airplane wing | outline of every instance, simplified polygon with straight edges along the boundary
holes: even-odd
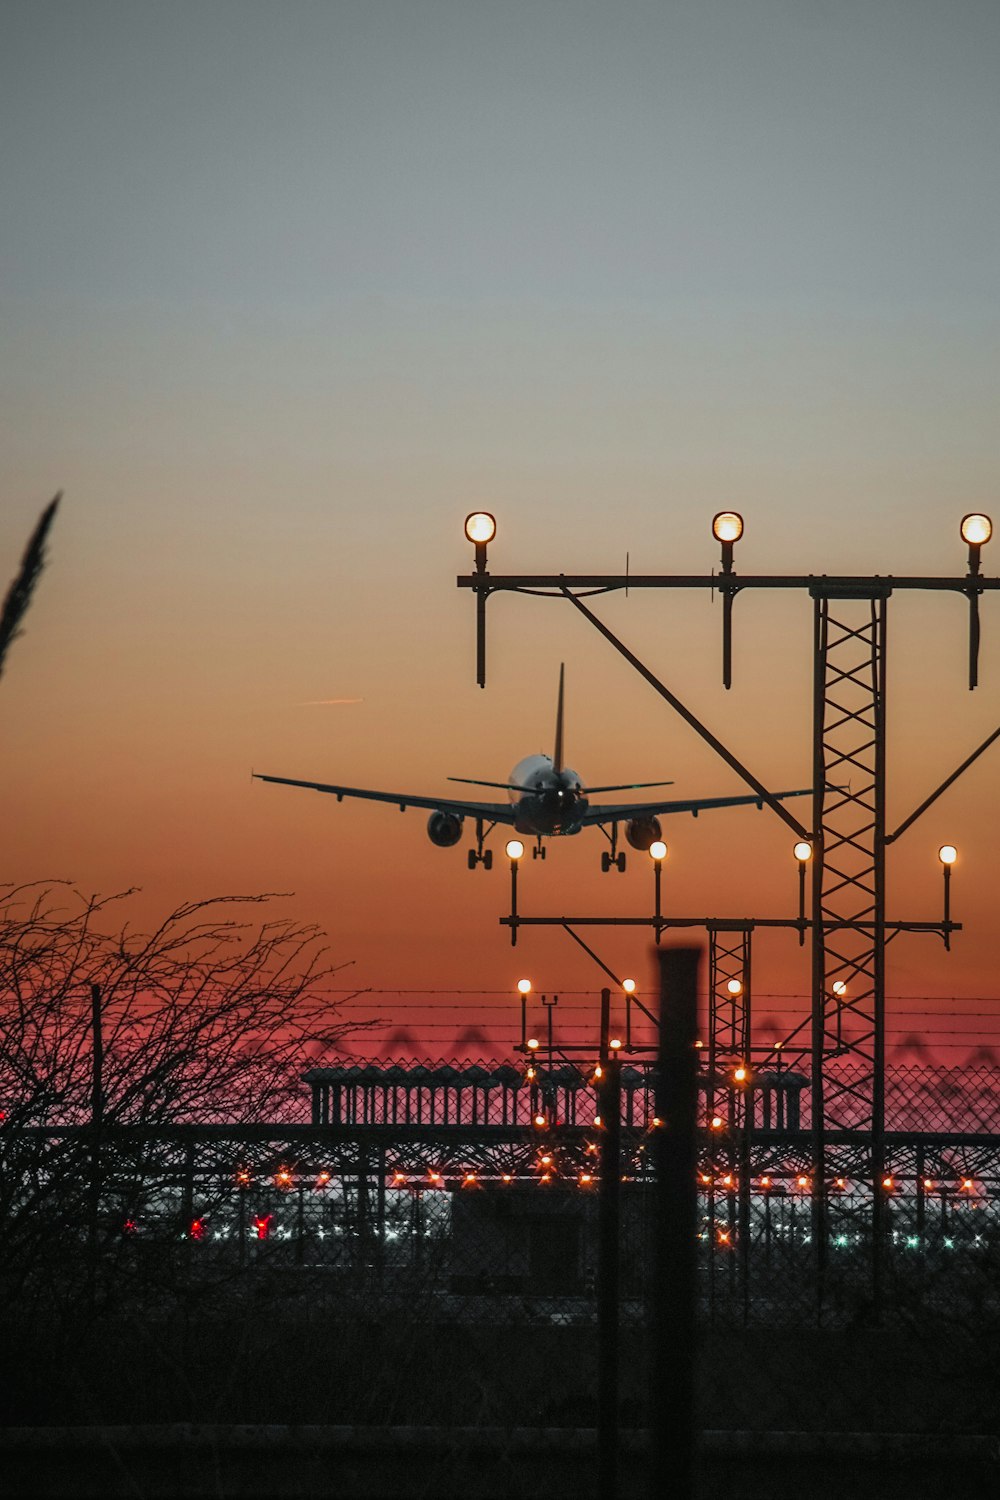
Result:
[[[409,807],[424,808],[433,811],[448,811],[460,816],[465,816],[514,825],[514,809],[509,803],[489,803],[371,790],[286,778],[258,773],[252,773],[254,779],[290,786],[301,787],[335,795],[338,801],[348,797],[395,804],[402,812]]]
[[[761,809],[764,800],[754,795],[742,795],[737,797],[704,798],[624,804],[607,804],[591,807],[583,819],[584,826],[629,820],[638,817],[660,816],[676,813],[689,813],[697,817],[700,811],[743,805],[755,805]],[[811,789],[793,790],[771,794],[779,800],[797,796],[811,795]]]

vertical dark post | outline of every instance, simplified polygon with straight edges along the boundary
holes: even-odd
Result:
[[[950,936],[951,906],[950,895],[951,867],[949,863],[942,862],[943,874],[943,938],[945,950],[950,952]]]
[[[732,613],[734,598],[734,592],[729,588],[723,587],[723,685],[726,690],[731,689],[732,671]]]
[[[104,1114],[102,1000],[100,985],[91,984],[92,1068],[91,1117],[90,1184],[88,1212],[88,1269],[90,1302],[92,1306],[96,1298],[102,1158],[101,1139]]]
[[[751,1185],[752,1151],[751,1147],[754,1109],[753,1080],[749,1070],[742,1095],[742,1127],[739,1140],[738,1193],[738,1240],[742,1303],[743,1325],[747,1327],[749,1320],[751,1260]]]
[[[368,1152],[366,1143],[358,1142],[357,1194],[357,1206],[356,1219],[358,1254],[358,1281],[363,1284],[366,1280],[371,1249],[367,1177],[368,1171]]]
[[[482,584],[477,586],[475,595],[476,605],[476,660],[477,682],[480,687],[484,689],[486,682],[486,605],[488,594],[486,586]]]
[[[296,1235],[295,1253],[294,1257],[296,1266],[301,1267],[304,1263],[305,1218],[304,1203],[305,1185],[300,1176],[297,1186]]]
[[[926,1227],[925,1151],[923,1144],[918,1144],[916,1150],[916,1181],[915,1185],[916,1195],[916,1221],[915,1228],[920,1241],[920,1250],[922,1255],[924,1248],[924,1238]]]
[[[885,846],[887,600],[884,596],[872,605],[873,613],[877,609],[878,648],[875,658],[874,706],[875,710],[875,770],[873,846],[874,880],[873,985],[872,1130],[873,1212],[872,1294],[876,1319],[881,1319],[884,1285],[884,1271],[888,1214],[887,1196],[882,1184],[885,1171],[885,986],[886,952]]]
[[[599,1112],[602,1124],[599,1185],[597,1305],[598,1332],[598,1500],[616,1500],[618,1492],[619,1280],[620,1189],[620,1058],[610,1050],[610,989],[601,990],[601,1008]]]
[[[661,991],[656,1113],[663,1126],[655,1133],[656,1167],[651,1323],[653,1346],[653,1372],[650,1419],[652,1445],[650,1495],[653,1500],[692,1500],[695,1480],[695,1418],[694,1405],[697,1207],[696,1192],[696,1107],[697,1091],[695,1041],[700,950],[694,947],[668,950],[661,958]]]
[[[825,794],[825,726],[828,620],[828,603],[821,595],[814,599],[813,748],[812,965],[811,1091],[811,1135],[812,1153],[811,1212],[815,1275],[815,1303],[817,1322],[821,1322],[824,1308],[827,1255],[827,1224],[825,1188],[825,1108],[824,1091],[826,986],[825,959],[826,936],[823,905]]]
[[[511,878],[511,945],[516,946],[517,938],[517,860],[510,858]]]
[[[377,1220],[377,1259],[376,1274],[377,1284],[381,1287],[384,1277],[386,1237],[386,1179],[387,1171],[386,1150],[384,1145],[380,1145],[378,1150],[377,1171],[378,1171],[376,1204]]]

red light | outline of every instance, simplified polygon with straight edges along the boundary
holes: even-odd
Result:
[[[199,1241],[204,1238],[205,1230],[205,1221],[199,1217],[192,1220],[189,1233],[191,1239]]]
[[[126,1218],[123,1224],[123,1233],[127,1235],[135,1234],[137,1230],[137,1224],[135,1220],[131,1218]]]
[[[269,1235],[269,1230],[272,1217],[269,1213],[268,1215],[256,1217],[253,1221],[257,1239],[262,1240],[267,1239]]]

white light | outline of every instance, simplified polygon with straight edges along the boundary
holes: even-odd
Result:
[[[650,844],[648,852],[650,856],[655,862],[659,862],[665,859],[667,855],[667,844],[661,840],[655,840]]]
[[[622,989],[628,994],[634,994],[636,990],[636,981],[633,979],[627,978],[622,981]]]
[[[978,513],[973,513],[965,516],[962,521],[960,528],[962,539],[971,546],[980,546],[986,544],[992,537],[992,523],[990,518],[984,514]]]
[[[531,981],[525,978],[519,980],[517,983],[517,989],[521,995],[525,995],[530,994],[532,987]]]
[[[838,979],[833,982],[832,987],[833,994],[839,997],[843,997],[847,992],[847,984],[842,980]]]
[[[799,862],[805,864],[812,856],[812,848],[811,844],[805,841],[798,841],[793,848],[793,854],[795,859]]]
[[[513,861],[519,860],[524,855],[524,845],[519,839],[513,839],[506,842],[505,851],[508,857]]]
[[[496,521],[492,514],[484,512],[470,513],[465,522],[465,532],[467,539],[476,544],[484,545],[492,540],[496,533]]]
[[[738,978],[733,978],[728,981],[726,987],[729,994],[734,997],[740,995],[743,990],[743,984]]]
[[[938,854],[939,859],[943,865],[948,866],[952,865],[957,859],[957,850],[955,846],[946,844],[940,847]]]
[[[743,533],[744,525],[742,516],[738,513],[732,512],[720,512],[713,518],[712,527],[713,535],[722,543],[734,543],[740,539]]]

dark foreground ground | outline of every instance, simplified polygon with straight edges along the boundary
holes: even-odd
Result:
[[[175,1500],[284,1500],[343,1496],[347,1500],[406,1500],[423,1496],[444,1500],[585,1500],[596,1493],[595,1435],[592,1429],[535,1430],[295,1427],[9,1428],[0,1438],[4,1495],[72,1500],[139,1496]],[[702,1435],[698,1482],[698,1500],[724,1495],[739,1500],[801,1496],[816,1500],[882,1497],[891,1500],[937,1500],[950,1493],[987,1497],[1000,1492],[1000,1456],[995,1441],[967,1437],[960,1441],[902,1436],[707,1433]],[[672,1475],[652,1488],[645,1433],[630,1432],[623,1435],[620,1477],[621,1497],[671,1496]]]

